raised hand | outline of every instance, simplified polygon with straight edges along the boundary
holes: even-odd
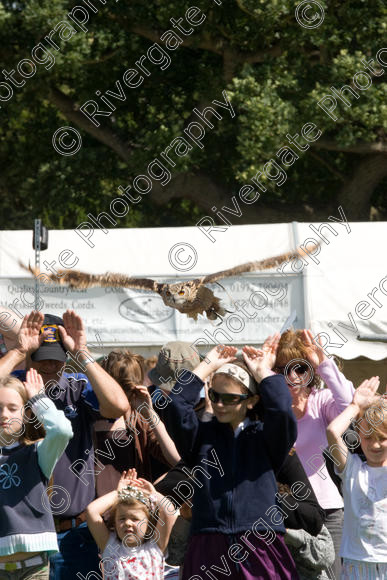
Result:
[[[209,376],[204,383],[205,396],[205,400],[204,413],[209,413],[213,414],[213,410],[212,406],[208,393],[210,381],[211,381],[212,375]]]
[[[245,362],[247,366],[252,374],[254,378],[258,383],[266,377],[270,375],[271,371],[267,364],[265,356],[264,351],[251,346],[245,345],[242,350],[242,355]]]
[[[138,478],[137,482],[142,490],[143,491],[149,494],[157,493],[153,485],[148,481],[142,478]]]
[[[210,350],[206,355],[204,362],[208,364],[211,368],[211,373],[218,369],[225,364],[232,362],[236,359],[235,355],[236,355],[238,349],[235,347],[227,345],[218,345]]]
[[[281,337],[280,333],[276,333],[273,335],[268,336],[263,344],[262,349],[264,357],[265,362],[268,368],[271,369],[273,368],[276,360],[277,353],[279,342]]]
[[[45,391],[44,384],[43,380],[41,376],[36,370],[31,368],[27,371],[26,376],[26,380],[24,384],[27,394],[29,400],[34,396],[40,393],[44,393]]]
[[[198,377],[204,381],[213,373],[225,364],[233,362],[236,358],[235,356],[238,349],[232,346],[217,345],[208,352],[205,357],[193,371]]]
[[[369,379],[364,380],[361,384],[355,391],[353,399],[353,403],[358,407],[361,413],[377,399],[376,395],[380,382],[379,377],[377,376]]]
[[[306,347],[306,358],[308,362],[312,365],[315,370],[319,365],[327,359],[322,347],[320,337],[317,338],[317,343],[314,339],[313,334],[310,330],[303,329],[302,338],[303,342]]]
[[[43,324],[44,316],[40,311],[32,311],[31,313],[25,316],[22,323],[18,334],[15,348],[25,356],[37,350],[41,345],[44,339],[44,334],[39,333]]]
[[[87,344],[85,328],[82,318],[72,310],[67,310],[63,315],[64,327],[59,326],[59,330],[65,349],[74,354],[80,351],[87,352]]]
[[[128,397],[132,410],[138,410],[143,404],[145,408],[151,410],[153,409],[151,396],[149,390],[146,386],[141,385],[137,385],[128,393]],[[143,409],[140,409],[141,413],[143,413]]]
[[[132,408],[137,410],[137,409],[141,404],[146,403],[152,408],[152,401],[150,393],[148,387],[141,385],[136,385],[131,391],[129,395]]]
[[[135,468],[131,468],[126,471],[123,471],[120,478],[119,483],[118,481],[117,491],[121,491],[127,487],[128,485],[137,486],[137,473]]]

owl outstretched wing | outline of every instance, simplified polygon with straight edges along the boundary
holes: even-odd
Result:
[[[249,262],[205,276],[200,279],[200,284],[212,283],[223,278],[236,276],[242,273],[270,269],[278,266],[285,262],[304,256],[318,248],[320,244],[316,244],[306,251],[297,250],[289,252],[273,257],[257,261]]]
[[[152,279],[144,278],[129,277],[121,274],[109,273],[98,275],[90,274],[75,270],[58,270],[57,275],[42,273],[30,266],[28,267],[19,262],[22,267],[37,277],[42,276],[46,280],[50,280],[60,285],[69,285],[71,288],[82,289],[93,287],[116,287],[142,289],[159,293],[163,285]]]

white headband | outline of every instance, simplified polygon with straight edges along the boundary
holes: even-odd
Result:
[[[244,369],[237,365],[231,363],[227,363],[214,372],[214,375],[219,374],[225,374],[238,381],[244,385],[252,394],[256,394],[256,384],[254,380]]]

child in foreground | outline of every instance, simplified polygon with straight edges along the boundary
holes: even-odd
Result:
[[[45,395],[42,377],[33,368],[27,372],[25,384],[11,376],[0,378],[0,577],[9,580],[30,579],[49,580],[48,555],[58,551],[57,535],[46,489],[53,470],[73,434],[70,421],[66,419],[62,411],[57,410],[53,402]]]
[[[86,516],[89,529],[101,551],[104,576],[104,580],[162,580],[164,576],[164,554],[176,516],[174,507],[168,499],[156,492],[152,484],[144,479],[138,479],[135,468],[122,473],[117,489],[93,501],[86,510]],[[109,519],[106,524],[102,516],[109,510]]]
[[[284,541],[285,525],[278,509],[276,473],[282,466],[297,436],[296,420],[291,409],[291,398],[283,376],[274,374],[271,369],[274,364],[279,335],[266,339],[262,351],[246,345],[243,349],[243,361],[235,361],[236,347],[220,345],[212,349],[194,371],[182,373],[171,396],[172,402],[166,407],[181,434],[175,441],[177,448],[193,477],[193,488],[191,537],[184,562],[183,580],[200,580],[227,576],[235,580],[299,580],[295,564]],[[206,379],[213,373],[209,395],[215,415],[210,422],[200,422],[194,410],[194,405]],[[264,409],[264,421],[257,419],[254,408],[261,396]]]
[[[340,554],[343,558],[342,579],[383,580],[387,579],[387,399],[375,396],[379,383],[379,377],[372,377],[361,384],[355,392],[352,403],[335,419],[328,425],[327,434],[330,451],[336,465],[335,470],[343,481],[344,511],[344,526]],[[357,432],[362,450],[366,458],[366,463],[356,454],[348,453],[341,437],[354,418],[357,418]]]

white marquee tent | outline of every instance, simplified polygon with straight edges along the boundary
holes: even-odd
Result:
[[[143,276],[172,281],[194,278],[243,263],[284,253],[302,244],[310,248],[313,240],[322,242],[312,257],[307,255],[306,260],[289,263],[281,272],[273,270],[226,279],[211,287],[231,312],[216,323],[201,318],[196,322],[165,306],[157,295],[143,291],[95,288],[84,291],[74,291],[64,286],[40,284],[41,310],[60,316],[66,308],[74,308],[84,317],[89,338],[99,352],[105,352],[114,346],[128,346],[144,354],[156,353],[160,345],[170,340],[188,340],[202,345],[231,340],[236,344],[261,343],[267,334],[280,330],[293,315],[295,328],[310,327],[315,335],[320,332],[327,351],[349,361],[344,365],[357,380],[375,373],[386,379],[387,343],[373,341],[382,335],[387,336],[387,268],[384,261],[384,252],[387,229],[387,222],[347,223],[337,214],[336,221],[330,220],[322,229],[321,224],[295,223],[233,226],[223,230],[204,231],[196,227],[139,229],[75,230],[49,231],[49,248],[41,254],[41,272],[47,272],[46,263],[57,269],[67,265],[91,273],[118,272],[131,276]],[[34,304],[34,279],[18,265],[19,260],[33,265],[35,258],[32,246],[32,231],[0,231],[0,302],[2,307],[16,306],[21,314],[27,313]],[[357,340],[358,335],[374,340]]]

